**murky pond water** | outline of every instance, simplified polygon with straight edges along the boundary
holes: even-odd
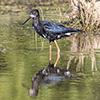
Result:
[[[100,52],[100,42],[99,44],[100,37],[83,37],[83,36],[76,38],[76,36],[71,36],[70,38],[66,39],[62,39],[57,41],[61,50],[60,57],[60,58],[55,69],[52,64],[54,64],[57,58],[57,53],[56,48],[54,43],[52,43],[52,55],[51,64],[49,64],[49,44],[48,40],[43,39],[34,32],[31,28],[31,21],[24,26],[20,25],[24,22],[28,15],[23,16],[25,15],[24,14],[20,15],[17,14],[13,15],[6,14],[0,16],[0,70],[0,100],[33,100],[31,99],[40,100],[93,100],[99,100],[100,96]],[[37,95],[38,96],[33,96],[33,95]]]

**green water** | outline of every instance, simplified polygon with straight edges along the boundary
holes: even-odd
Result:
[[[51,84],[39,85],[39,91],[37,96],[33,97],[29,96],[29,93],[27,89],[22,84],[29,88],[32,88],[32,77],[40,70],[48,66],[49,62],[49,44],[48,40],[43,39],[38,35],[31,29],[31,21],[27,22],[28,23],[23,26],[21,25],[26,19],[28,16],[28,14],[24,12],[22,13],[17,13],[5,14],[0,16],[0,100],[45,100],[95,100],[99,100],[100,96],[100,54],[99,37],[93,37],[87,41],[86,37],[84,43],[83,41],[84,47],[83,45],[84,51],[83,49],[78,52],[78,47],[81,48],[78,43],[79,39],[78,39],[74,36],[69,37],[71,38],[65,39],[57,40],[57,44],[58,43],[61,50],[60,54],[60,58],[57,64],[57,67],[69,70],[74,78],[68,79],[63,79],[66,81],[59,81],[55,84]],[[52,58],[51,63],[53,63],[54,64],[57,58],[57,51],[54,43],[52,41]],[[50,15],[49,16],[47,19],[49,19]],[[81,39],[83,38],[82,36]]]

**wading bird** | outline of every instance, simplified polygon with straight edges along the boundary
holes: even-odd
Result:
[[[75,29],[67,27],[66,27],[56,22],[50,21],[40,21],[39,17],[40,19],[40,17],[38,9],[33,9],[30,13],[30,17],[21,25],[24,25],[31,17],[33,20],[32,24],[34,31],[35,29],[35,33],[36,32],[42,37],[49,40],[50,46],[50,56],[49,60],[51,61],[51,41],[55,42],[56,48],[57,46],[58,55],[58,59],[56,61],[54,66],[56,66],[57,63],[60,57],[60,50],[58,45],[56,41],[58,39],[69,37],[71,35],[75,33],[77,33],[83,30],[78,29]]]

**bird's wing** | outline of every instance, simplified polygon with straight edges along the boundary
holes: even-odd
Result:
[[[64,26],[56,22],[48,21],[41,21],[42,24],[45,31],[50,33],[53,34],[58,34],[67,33],[71,33],[69,32],[74,33],[79,32],[79,30],[67,27]]]

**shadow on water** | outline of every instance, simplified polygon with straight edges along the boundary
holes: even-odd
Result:
[[[49,65],[41,70],[40,70],[33,76],[32,81],[32,88],[31,89],[27,87],[23,84],[21,85],[24,87],[27,89],[28,89],[30,97],[31,96],[37,96],[39,91],[39,85],[54,84],[58,84],[56,83],[61,82],[65,80],[66,79],[76,78],[77,77],[73,77],[70,72],[71,71],[66,70],[68,69],[63,69],[58,67],[54,67],[54,64],[51,64],[49,61]]]

